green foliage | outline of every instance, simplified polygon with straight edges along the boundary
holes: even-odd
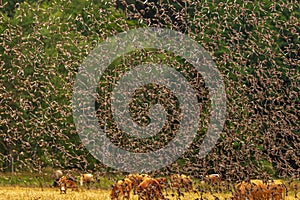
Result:
[[[179,117],[172,121],[162,135],[141,141],[122,133],[115,123],[111,112],[110,97],[116,83],[125,72],[140,64],[154,62],[168,64],[184,75],[198,93],[198,99],[201,104],[201,117],[198,135],[188,152],[168,169],[172,171],[182,171],[199,174],[209,172],[228,174],[234,179],[258,176],[266,172],[270,175],[287,176],[298,175],[299,159],[299,87],[299,30],[300,6],[298,1],[272,1],[266,0],[258,2],[242,1],[196,1],[188,0],[183,3],[179,1],[96,1],[78,0],[20,1],[4,1],[5,7],[1,8],[0,21],[0,169],[20,171],[26,169],[39,171],[45,166],[72,168],[78,168],[82,170],[97,169],[104,167],[86,151],[77,134],[73,123],[71,102],[74,80],[80,64],[90,51],[106,38],[132,28],[150,26],[170,28],[187,34],[210,52],[222,75],[226,86],[227,102],[227,117],[223,132],[217,145],[207,157],[199,159],[197,153],[207,129],[209,121],[210,107],[209,95],[201,75],[197,76],[193,67],[171,52],[155,51],[151,49],[131,53],[115,60],[100,79],[98,90],[99,98],[95,101],[100,126],[107,129],[107,134],[115,144],[134,151],[146,152],[163,146],[172,138],[179,126]],[[166,106],[169,116],[180,116],[176,99],[168,93],[158,93],[163,89],[153,85],[149,85],[137,91],[131,104],[134,119],[142,124],[147,124],[149,107],[145,103],[153,104],[159,101]],[[150,97],[161,94],[162,100]]]
[[[122,30],[126,27],[130,27],[123,15],[114,9],[110,2],[104,1],[97,1],[93,2],[82,0],[74,2],[60,0],[62,1],[49,1],[30,3],[24,2],[19,5],[11,19],[2,12],[0,25],[2,45],[0,50],[1,64],[0,69],[1,73],[0,84],[1,101],[0,114],[1,118],[6,120],[0,122],[0,152],[2,169],[8,169],[11,158],[15,159],[14,167],[18,170],[25,169],[33,169],[38,170],[42,167],[49,166],[70,166],[79,168],[86,165],[83,157],[76,155],[87,154],[81,143],[74,126],[72,117],[71,98],[75,74],[82,60],[96,44],[115,32]],[[96,161],[90,157],[88,162],[94,163]]]
[[[1,7],[2,5],[1,12],[2,12],[6,15],[10,17],[14,17],[13,16],[15,12],[15,8],[19,6],[20,3],[24,2],[24,0],[2,0],[2,4]]]

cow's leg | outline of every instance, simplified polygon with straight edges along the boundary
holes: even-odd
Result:
[[[126,191],[125,195],[126,193],[126,199],[130,200],[128,199],[130,199],[130,191]]]

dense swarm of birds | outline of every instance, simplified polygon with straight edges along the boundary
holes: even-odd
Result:
[[[196,178],[216,173],[228,180],[249,180],[255,178],[267,180],[274,176],[290,179],[300,178],[299,96],[300,80],[299,76],[300,56],[299,30],[300,6],[298,1],[267,1],[267,3],[246,1],[229,1],[225,2],[211,1],[154,1],[150,0],[142,1],[118,0],[114,2],[99,1],[99,4],[87,3],[79,13],[71,13],[72,3],[58,0],[49,2],[51,9],[45,9],[37,3],[33,5],[24,3],[18,8],[13,20],[9,20],[1,12],[0,17],[1,36],[0,66],[0,170],[18,170],[28,169],[40,172],[44,166],[75,168],[86,170],[95,168],[107,170],[105,166],[90,155],[78,137],[72,118],[72,90],[78,68],[83,60],[94,47],[109,36],[134,28],[147,26],[173,29],[183,33],[194,39],[208,51],[218,67],[226,86],[227,115],[223,130],[217,144],[205,158],[198,159],[198,151],[206,132],[210,111],[209,93],[201,75],[194,70],[193,66],[170,52],[150,49],[132,52],[111,64],[101,78],[97,89],[98,95],[95,101],[99,125],[115,145],[129,151],[138,152],[147,152],[159,149],[168,143],[173,138],[180,126],[181,113],[176,96],[166,87],[155,84],[149,84],[139,88],[133,96],[129,106],[132,119],[142,126],[148,125],[150,119],[148,113],[152,106],[158,103],[164,106],[167,114],[167,120],[161,131],[155,136],[143,139],[133,137],[121,130],[114,120],[111,108],[111,96],[114,88],[124,73],[139,65],[147,63],[160,63],[165,64],[177,70],[183,75],[198,94],[201,116],[197,136],[187,152],[171,165],[156,171],[152,174],[167,175],[184,173]]]

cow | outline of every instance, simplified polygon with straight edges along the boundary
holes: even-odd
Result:
[[[265,199],[268,200],[283,200],[285,197],[286,193],[286,188],[283,181],[282,180],[278,180],[270,181],[266,182],[266,184],[261,180],[250,180],[250,182],[255,184],[255,186],[251,188],[250,194],[250,198],[254,199],[255,200]]]
[[[222,181],[221,176],[218,174],[208,174],[210,175],[206,175],[204,178],[204,181],[208,184],[213,185],[217,185],[215,184],[219,185]]]
[[[171,181],[170,179],[171,185],[171,187],[172,191],[177,190],[177,192],[180,192],[180,189],[184,189],[185,192],[189,192],[193,190],[193,183],[190,177],[183,174],[179,175],[180,174],[175,174],[171,175]]]
[[[51,176],[54,180],[54,181],[52,185],[52,187],[58,187],[59,185],[58,180],[59,182],[59,180],[63,175],[63,171],[61,170],[57,170],[53,171],[53,172]]]
[[[153,178],[144,178],[144,179],[138,186],[136,191],[139,198],[139,199],[146,200],[164,200],[165,198],[162,192],[162,188],[161,186],[157,180]]]
[[[55,179],[52,185],[52,187],[59,187],[59,182],[60,178],[56,179]]]
[[[232,198],[234,200],[246,200],[248,195],[249,195],[251,187],[252,187],[252,183],[248,183],[243,181],[235,185],[235,189],[234,194]]]
[[[94,179],[92,174],[88,173],[86,174],[81,174],[80,177],[80,186],[83,186],[85,182],[89,187],[89,184],[94,182]]]
[[[52,178],[56,180],[56,179],[60,179],[63,175],[63,171],[61,170],[55,170],[52,174]]]
[[[271,180],[267,182],[267,186],[270,191],[270,193],[271,197],[275,200],[284,200],[287,195],[287,188],[283,180]]]
[[[233,200],[253,200],[259,198],[257,199],[263,200],[267,194],[266,191],[266,186],[261,182],[263,181],[256,180],[252,180],[248,182],[243,181],[239,183],[235,186],[235,192],[233,198]]]
[[[66,193],[67,188],[71,188],[73,190],[71,191],[79,189],[78,188],[76,182],[72,180],[66,179],[68,178],[64,176],[60,178],[58,182],[58,185],[60,188],[61,193]]]
[[[275,184],[270,182],[266,184],[262,183],[264,182],[260,180],[251,180],[248,182],[244,182],[238,183],[235,187],[235,193],[232,199],[235,200],[283,200],[285,196],[285,188],[282,184],[282,182],[278,182]]]
[[[113,186],[110,194],[111,200],[115,200],[114,199],[118,200],[122,198],[123,199],[128,198],[126,199],[130,199],[130,193],[132,189],[132,184],[133,184],[131,180],[127,178],[120,180]]]
[[[134,194],[136,194],[136,190],[139,184],[146,178],[150,178],[150,176],[146,174],[130,174],[125,177],[129,179],[132,181],[132,186]]]
[[[55,179],[52,185],[52,187],[60,187],[61,183],[61,180],[65,180],[72,181],[76,183],[76,181],[72,178],[64,176],[63,176],[60,178]]]
[[[66,183],[60,183],[59,187],[60,185],[60,193],[62,194],[66,194]]]
[[[163,190],[167,189],[168,187],[168,185],[167,178],[161,177],[157,177],[159,178],[155,178],[161,186]]]
[[[250,179],[250,183],[253,183],[255,185],[265,185],[263,181],[259,179]]]
[[[207,184],[208,186],[213,187],[210,189],[214,189],[212,188],[219,190],[217,191],[222,191],[223,187],[221,187],[221,184],[225,186],[225,182],[222,182],[221,175],[219,174],[210,174],[206,175],[203,179],[203,182]]]

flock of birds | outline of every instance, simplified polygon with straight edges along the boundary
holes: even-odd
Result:
[[[166,1],[139,1],[135,4],[130,4],[131,1],[119,0],[120,7],[124,7],[127,17],[131,19],[142,20],[149,26],[168,27],[181,32],[187,32],[212,54],[222,73],[228,89],[228,116],[221,139],[214,150],[204,159],[199,159],[193,150],[200,147],[201,139],[197,139],[191,148],[182,158],[185,162],[183,167],[176,163],[170,165],[171,171],[184,170],[196,176],[204,172],[199,170],[211,169],[223,175],[223,181],[210,184],[216,186],[235,180],[246,180],[250,177],[258,177],[263,179],[276,173],[281,177],[299,179],[300,172],[299,101],[299,77],[296,68],[299,64],[299,52],[297,46],[299,20],[293,12],[300,6],[294,1],[273,1],[269,4],[233,1],[213,3],[189,0],[177,2],[176,7]],[[36,67],[33,74],[24,73],[24,69],[31,69],[33,63],[44,63],[38,55],[44,55],[44,48],[30,48],[31,43],[24,42],[16,45],[9,52],[8,63],[2,62],[4,80],[10,80],[8,85],[1,83],[1,113],[4,138],[1,145],[2,150],[0,154],[1,160],[14,166],[13,162],[17,162],[25,168],[39,168],[42,164],[38,152],[44,152],[54,160],[60,152],[65,155],[67,163],[71,163],[75,160],[84,160],[84,164],[88,164],[82,145],[73,144],[73,134],[66,135],[74,125],[66,121],[72,115],[68,106],[51,97],[57,96],[68,100],[70,93],[61,88],[70,88],[75,70],[70,70],[67,77],[63,79],[61,87],[53,84],[50,80],[65,76],[56,71],[56,66],[67,66],[74,62],[74,57],[65,56],[60,60],[47,58],[51,62],[43,67]],[[149,139],[141,142],[132,138],[122,138],[122,133],[115,128],[109,105],[110,90],[113,85],[107,84],[102,90],[108,93],[99,97],[99,120],[102,127],[108,121],[112,124],[108,129],[108,135],[115,144],[129,150],[147,152],[162,146],[172,138],[179,125],[172,123],[165,128],[173,127],[166,136],[158,140]],[[238,183],[232,196],[236,199],[242,198],[255,199],[260,195],[264,198],[280,198],[279,191],[284,188],[281,183],[273,186],[271,181],[246,181]],[[208,102],[203,80],[199,77],[188,77],[194,72],[186,66],[181,72],[187,76],[204,103]],[[178,122],[175,98],[171,98],[171,93],[162,88],[161,95],[154,99],[174,110],[170,121]],[[61,175],[55,182],[61,193],[66,193],[68,188],[77,189],[77,181],[71,177]],[[155,57],[147,51],[129,55],[124,65],[133,66],[142,62],[145,57]],[[10,45],[9,41],[18,41],[20,27],[4,36],[3,48],[9,49]],[[157,93],[154,87],[151,92],[143,86],[140,98],[135,99],[150,102]],[[143,117],[147,114],[148,107],[143,107],[141,102],[137,102],[132,109]],[[166,188],[162,187],[164,179],[152,180],[152,185],[158,182],[162,191],[171,189],[175,179],[168,179]],[[113,74],[120,74],[117,69],[111,69],[104,82],[115,83],[119,79]],[[200,184],[193,182],[193,191],[199,193],[199,199],[203,199],[202,194],[209,190],[202,188]],[[82,175],[80,179],[82,184],[91,184],[96,180],[93,176]],[[114,184],[118,188],[130,185],[130,176]],[[136,193],[147,197],[152,189],[143,190],[136,188]],[[44,36],[36,32],[33,41],[40,41]],[[68,32],[62,32],[60,43],[64,44]],[[62,45],[58,52],[68,52],[67,45]],[[32,57],[23,54],[25,49],[32,50]],[[175,190],[180,198],[183,194],[183,187]],[[98,24],[106,22],[104,17],[102,21],[97,21],[95,30],[99,30]],[[84,152],[76,158],[73,152]],[[44,28],[37,23],[37,30]],[[278,29],[273,28],[268,24],[274,24]],[[202,127],[206,128],[204,119]],[[128,194],[122,192],[126,199]],[[126,30],[119,25],[120,30]],[[295,187],[295,197],[298,192]],[[52,150],[58,149],[59,153]],[[80,41],[75,40],[76,45]],[[170,62],[176,62],[169,58]]]
[[[214,194],[220,192],[230,192],[233,194],[227,199],[236,200],[284,200],[288,194],[288,188],[286,182],[280,179],[274,180],[266,180],[253,179],[245,181],[241,181],[233,185],[227,181],[223,180],[220,174],[211,174],[204,176],[200,181],[184,174],[173,174],[169,177],[152,177],[147,174],[129,174],[122,179],[117,181],[112,185],[110,193],[110,199],[115,200],[126,199],[130,200],[133,196],[137,195],[140,200],[167,200],[171,197],[179,200],[187,194],[185,193],[192,193],[196,194],[194,200],[206,200],[205,193],[210,193],[216,200],[220,199]],[[60,188],[60,194],[66,194],[67,188],[78,191],[78,187],[74,178],[65,176],[61,170],[57,170],[54,172],[55,180],[52,186]],[[93,184],[96,180],[92,174],[88,173],[80,175],[80,186]],[[297,189],[295,184],[294,195],[297,199]]]
[[[266,172],[271,176],[275,174],[281,177],[299,179],[300,175],[299,98],[299,72],[295,70],[299,63],[299,54],[293,53],[297,48],[299,21],[294,12],[299,10],[299,2],[289,1],[271,1],[267,4],[248,1],[169,1],[137,0],[135,4],[128,0],[118,0],[120,7],[124,7],[127,18],[141,20],[149,26],[168,27],[174,30],[185,32],[185,30],[211,53],[226,81],[228,109],[227,121],[218,144],[205,159],[199,159],[194,149],[199,149],[203,132],[199,130],[199,138],[182,158],[185,162],[183,167],[175,164],[169,167],[174,171],[178,170],[197,174],[204,172],[199,170],[211,169],[220,174],[226,174],[227,178],[244,180],[250,176],[256,177]],[[33,25],[34,30],[45,30],[43,25],[49,25],[57,44],[58,60],[45,53],[44,46],[55,47],[50,43],[40,44],[40,39],[45,37],[42,31],[33,34],[22,32],[30,27],[10,25],[3,35],[3,60],[0,65],[3,78],[0,83],[1,105],[1,163],[0,170],[9,170],[9,166],[19,166],[17,170],[28,169],[39,170],[39,166],[45,166],[49,163],[40,158],[41,154],[58,163],[74,163],[75,167],[82,168],[90,163],[83,145],[73,141],[78,139],[71,119],[72,115],[70,104],[72,86],[77,70],[77,60],[83,52],[88,51],[91,47],[76,46],[82,43],[82,37],[74,38],[74,49],[65,44],[71,36],[65,28],[83,24],[91,30],[87,37],[81,36],[87,41],[94,41],[94,37],[98,37],[99,26],[106,27],[107,19],[112,20],[111,17],[96,18],[100,11],[93,12],[94,6],[88,6],[85,14],[93,13],[91,19],[78,16],[78,21],[71,20],[58,26],[53,19]],[[158,141],[151,138],[141,142],[128,137],[122,137],[122,132],[117,130],[113,125],[107,126],[107,134],[114,143],[125,149],[146,152],[164,146],[173,136],[179,125],[175,122],[179,119],[175,117],[166,129],[170,128],[169,135],[164,136]],[[101,126],[114,123],[109,104],[110,92],[114,84],[102,84],[100,88],[108,92],[107,96],[102,94],[98,112]],[[185,66],[181,71],[196,88],[201,102],[208,103],[206,92],[199,91],[204,88],[198,78],[187,77],[194,72]],[[134,55],[130,54],[123,63],[127,66],[136,66],[152,55],[146,52]],[[112,68],[103,83],[115,83],[119,80],[118,71]],[[176,102],[167,95],[163,95],[168,98],[158,97],[159,101],[163,103],[167,102],[170,108],[176,109]],[[143,109],[139,101],[132,110],[143,117],[148,108]],[[116,18],[111,23],[118,27],[117,30],[126,31],[122,24],[124,19]],[[209,115],[203,117],[200,128],[205,130]],[[110,16],[111,10],[102,9],[100,14]],[[30,43],[19,39],[23,33],[23,38],[30,38]],[[164,54],[168,63],[175,61]],[[178,116],[178,109],[172,112],[172,116]],[[72,10],[65,8],[62,13]],[[163,90],[159,94],[169,94]],[[139,93],[152,94],[148,91]],[[80,160],[81,166],[75,162]],[[11,41],[19,42],[14,45]],[[35,63],[41,64],[36,68]],[[64,156],[64,161],[59,159]],[[49,15],[48,10],[44,10]],[[104,167],[97,163],[99,167]],[[40,45],[37,49],[36,44]]]

